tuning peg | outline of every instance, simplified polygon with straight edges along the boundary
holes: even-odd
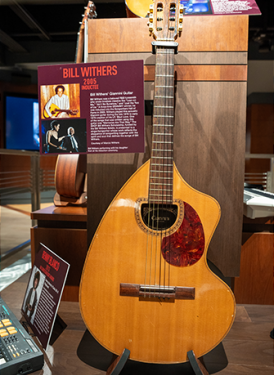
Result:
[[[178,29],[180,33],[183,29],[183,15],[180,15],[179,18],[179,20]]]
[[[149,31],[152,32],[153,30],[153,23],[149,22],[148,21]]]
[[[179,12],[182,13],[184,12],[184,7],[181,3],[179,6]]]
[[[153,4],[150,4],[149,8],[149,12],[152,13],[153,13],[153,7],[154,9]]]

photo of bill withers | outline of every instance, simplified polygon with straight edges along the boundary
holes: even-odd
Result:
[[[24,315],[27,320],[32,320],[33,315],[34,315],[41,292],[42,287],[45,278],[43,274],[41,274],[37,267],[34,267],[30,280],[30,282],[28,288],[29,288],[26,294],[26,296],[22,309],[24,311]]]

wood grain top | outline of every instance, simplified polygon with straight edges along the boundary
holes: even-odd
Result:
[[[197,16],[185,17],[182,35],[178,40],[179,45],[179,51],[248,51],[248,16]],[[149,35],[147,24],[147,19],[137,18],[125,18],[121,19],[98,19],[89,21],[89,38],[88,53],[107,53],[130,52],[138,52],[151,51],[151,42],[153,39]]]
[[[31,213],[31,217],[33,220],[37,220],[60,221],[87,221],[87,208],[85,207],[71,207],[73,206],[65,207],[57,207],[53,205],[48,207],[47,207]]]
[[[247,65],[177,65],[175,67],[176,77],[177,81],[247,81]],[[144,81],[154,81],[155,74],[155,70],[154,66],[144,66]]]

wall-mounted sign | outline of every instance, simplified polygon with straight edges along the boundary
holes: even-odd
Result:
[[[40,150],[41,154],[50,153],[132,153],[144,151],[144,73],[142,59],[135,61],[130,61],[44,66],[38,68],[38,78],[40,114]]]

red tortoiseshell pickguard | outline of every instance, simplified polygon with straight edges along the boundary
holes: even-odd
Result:
[[[161,248],[162,254],[165,260],[170,264],[176,266],[183,267],[192,265],[196,263],[201,257],[204,251],[205,243],[204,232],[202,224],[198,215],[196,211],[188,204],[184,202],[184,218],[182,223],[180,227],[176,232],[169,236],[163,238]]]

